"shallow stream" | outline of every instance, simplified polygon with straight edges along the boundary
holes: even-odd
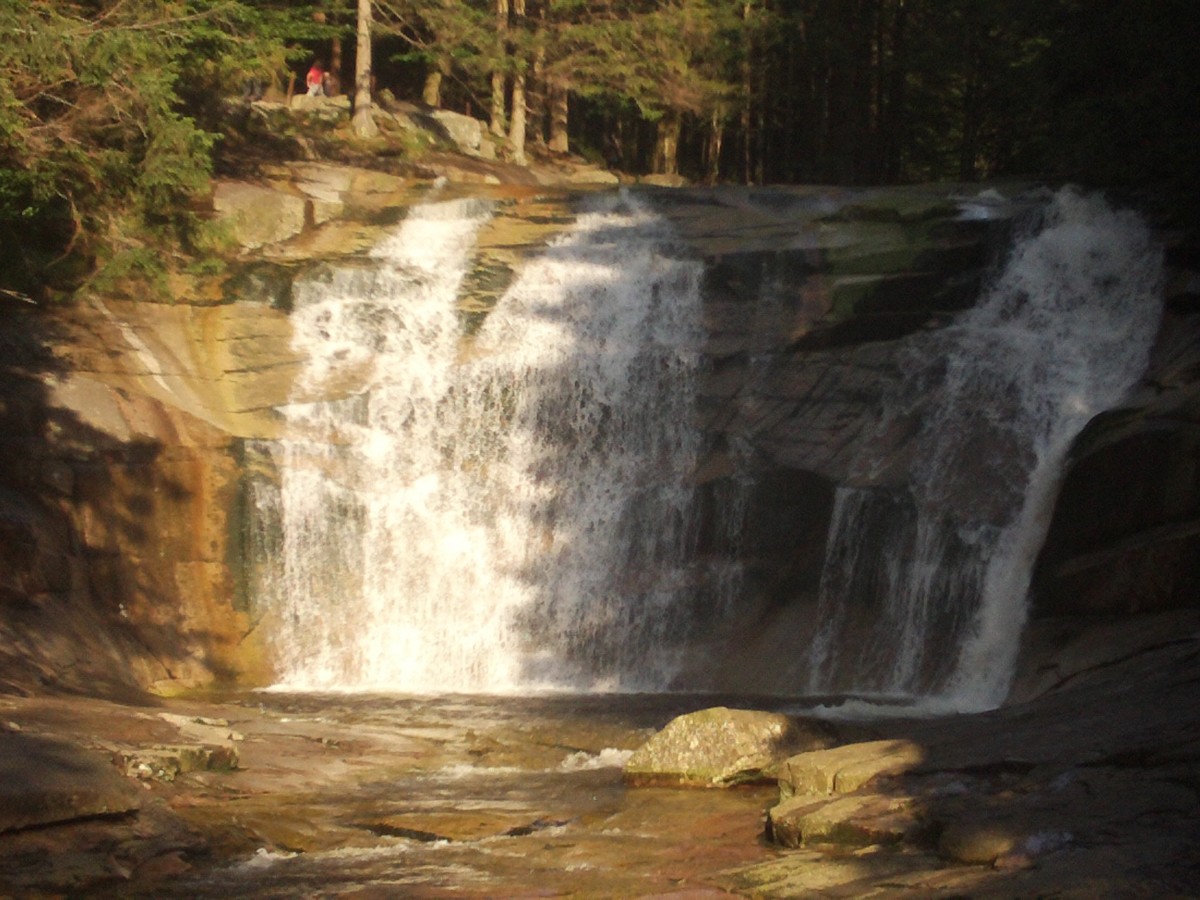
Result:
[[[651,695],[551,696],[528,698],[461,696],[415,697],[267,694],[239,698],[219,710],[242,737],[240,771],[192,776],[200,790],[178,794],[171,806],[191,824],[214,840],[215,858],[173,885],[172,894],[197,897],[392,896],[420,897],[637,896],[721,888],[724,871],[778,855],[762,839],[763,811],[778,799],[774,785],[711,791],[625,788],[620,769],[631,751],[675,715],[717,704],[751,706],[750,699]]]

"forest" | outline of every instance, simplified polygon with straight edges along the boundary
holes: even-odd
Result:
[[[1194,221],[1199,154],[1200,76],[1191,39],[1200,17],[1195,0],[741,0],[257,0],[0,0],[0,237],[9,251],[0,289],[13,293],[55,267],[74,272],[154,231],[191,253],[204,251],[196,209],[213,173],[229,163],[228,105],[253,80],[287,92],[320,59],[355,99],[357,122],[370,111],[372,90],[484,119],[510,162],[570,152],[633,175],[674,174],[702,183],[815,183],[859,185],[1016,177],[1072,180],[1170,197],[1171,214]]]

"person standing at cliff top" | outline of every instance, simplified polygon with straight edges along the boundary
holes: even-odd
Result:
[[[307,74],[306,80],[307,86],[307,92],[309,96],[324,96],[325,92],[324,87],[325,74],[320,62],[314,61]]]

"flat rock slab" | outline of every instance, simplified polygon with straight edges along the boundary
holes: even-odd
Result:
[[[815,726],[804,728],[788,716],[777,713],[716,707],[677,717],[632,755],[625,766],[625,781],[637,785],[671,785],[705,787],[721,787],[771,779],[767,772],[778,762],[799,749],[827,746],[830,738]]]
[[[133,812],[140,808],[139,792],[133,784],[123,777],[103,754],[89,751],[47,738],[0,729],[0,832],[11,831],[81,819]]]
[[[852,793],[879,777],[900,775],[915,769],[925,761],[927,751],[918,744],[907,740],[882,740],[850,744],[839,747],[801,753],[790,757],[781,765],[779,781],[782,795],[786,798],[795,795],[823,795]]]
[[[897,896],[899,891],[891,890],[891,886],[910,879],[923,887],[920,881],[940,864],[932,855],[906,848],[882,848],[874,846],[830,855],[826,848],[793,850],[776,858],[731,872],[727,882],[728,887],[743,896],[767,898]],[[934,896],[932,891],[922,893],[917,889],[911,897]],[[880,883],[890,886],[879,890]]]
[[[413,812],[374,817],[361,823],[361,827],[377,835],[399,837],[428,842],[439,841],[469,842],[499,837],[523,836],[560,824],[559,820],[551,818],[532,818],[526,813],[514,810],[480,810]]]
[[[911,798],[866,793],[813,801],[811,797],[791,797],[768,811],[768,832],[774,842],[787,847],[797,847],[813,843],[834,843],[862,846],[897,843],[912,838],[922,829]]]

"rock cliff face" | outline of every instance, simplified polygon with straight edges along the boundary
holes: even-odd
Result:
[[[253,459],[246,442],[276,436],[299,366],[290,342],[291,284],[331,264],[354,264],[430,187],[377,173],[308,164],[276,169],[264,183],[219,185],[213,204],[242,250],[223,276],[176,282],[171,303],[121,296],[91,297],[55,311],[5,308],[0,495],[0,686],[110,692],[148,686],[164,691],[216,683],[259,684],[272,677],[258,610],[248,591],[247,480]],[[738,490],[746,508],[739,550],[747,566],[745,609],[716,679],[741,688],[736,674],[750,655],[787,654],[796,629],[810,626],[836,484],[886,484],[888,471],[866,471],[845,448],[875,420],[874,400],[897,374],[896,338],[940,327],[971,302],[1023,204],[995,199],[986,215],[966,216],[945,189],[840,192],[800,189],[652,190],[649,199],[675,226],[683,253],[704,259],[705,368],[698,414],[710,450],[695,478],[712,521]],[[1037,575],[1037,613],[1046,615],[1138,612],[1194,606],[1197,593],[1198,434],[1196,276],[1174,275],[1168,318],[1138,408],[1103,416],[1081,437]],[[466,319],[485,315],[524,261],[572,222],[585,191],[488,187],[499,213],[484,227],[459,307]],[[902,452],[905,423],[887,438]]]

